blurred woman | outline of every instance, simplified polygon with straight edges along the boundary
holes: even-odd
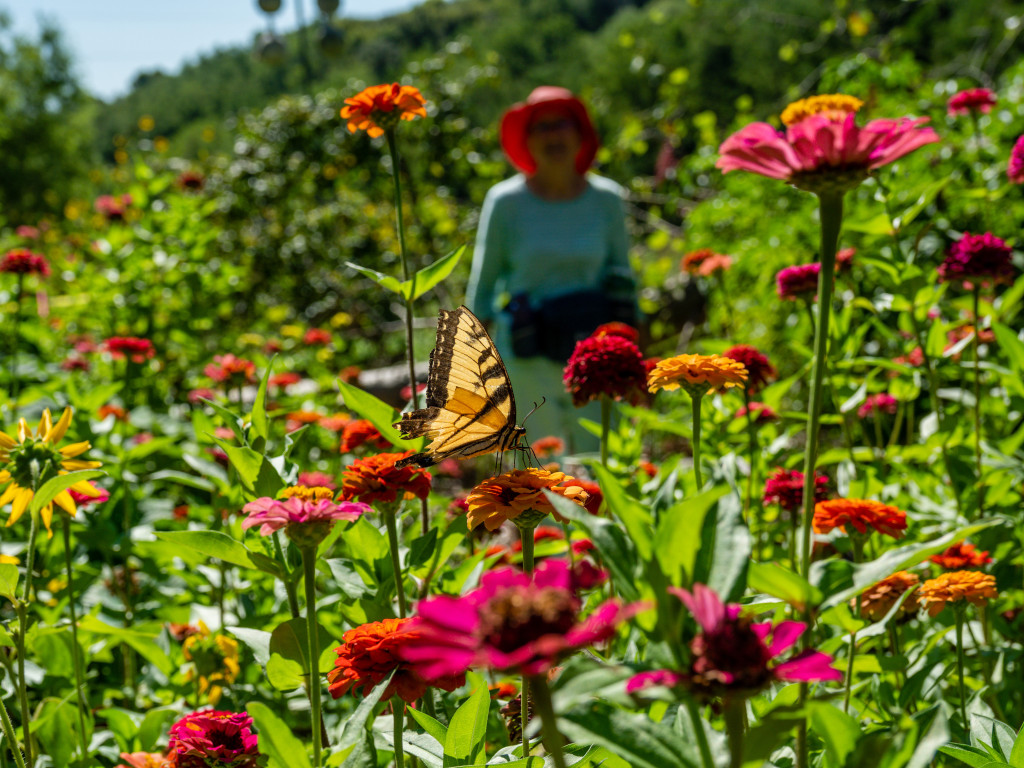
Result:
[[[562,371],[576,341],[589,335],[599,324],[613,320],[635,322],[635,287],[629,263],[623,189],[616,182],[588,173],[600,143],[584,104],[567,89],[543,85],[503,115],[499,134],[504,152],[520,173],[492,187],[484,199],[465,304],[490,328],[508,370],[520,415],[545,398],[547,403],[530,418],[529,433],[534,440],[551,434],[567,440],[570,453],[597,449],[598,439],[576,425],[579,416],[600,420],[598,403],[576,410],[562,383]]]

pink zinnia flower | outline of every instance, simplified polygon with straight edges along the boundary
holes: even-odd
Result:
[[[266,536],[282,528],[286,528],[286,535],[293,526],[302,526],[310,524],[330,524],[335,521],[352,522],[371,509],[368,505],[360,502],[335,502],[325,499],[313,501],[294,496],[284,500],[278,500],[267,497],[261,497],[245,505],[242,510],[249,514],[242,524],[243,530],[260,525],[260,534]]]
[[[1004,282],[1012,282],[1015,272],[1011,259],[1012,250],[1005,241],[989,232],[978,235],[965,232],[957,242],[952,245],[938,270],[940,282],[978,280],[995,283]]]
[[[821,267],[820,263],[815,262],[808,264],[791,266],[781,270],[776,274],[777,292],[778,296],[785,300],[794,300],[816,295],[818,287],[818,278]]]
[[[300,382],[302,379],[302,375],[294,372],[284,372],[272,375],[268,380],[268,384],[273,387],[283,388]]]
[[[736,345],[724,351],[722,355],[742,363],[747,370],[748,376],[745,385],[750,393],[756,392],[765,386],[771,378],[775,378],[776,371],[766,356],[754,347],[749,345]]]
[[[832,104],[833,108],[825,109],[812,105],[796,114],[797,119],[780,132],[766,122],[749,124],[730,136],[720,147],[720,157],[716,165],[725,173],[735,170],[744,170],[785,181],[813,193],[826,188],[849,188],[861,182],[870,172],[899,158],[922,146],[940,140],[932,129],[922,127],[929,118],[877,119],[860,128],[855,121],[856,107]],[[805,101],[819,100],[826,106],[826,102],[850,97],[819,96]]]
[[[853,259],[856,254],[856,248],[852,248],[839,249],[836,254],[836,269],[839,271],[844,271],[849,269],[852,267]]]
[[[763,500],[765,504],[777,503],[783,510],[791,511],[802,508],[804,475],[801,471],[778,469],[766,482]],[[822,501],[827,497],[827,491],[828,477],[816,473],[815,480],[815,502]]]
[[[169,752],[174,758],[175,768],[206,768],[211,765],[223,764],[232,768],[257,768],[260,764],[257,734],[253,731],[253,719],[246,713],[236,713],[223,711],[205,710],[189,714],[177,721],[170,729]]]
[[[152,343],[147,339],[136,337],[110,337],[104,343],[105,348],[113,358],[122,358],[127,357],[134,363],[140,364],[155,356],[155,350]]]
[[[255,369],[255,364],[251,361],[239,358],[229,353],[224,355],[214,356],[214,362],[204,367],[204,373],[214,381],[227,386],[233,386],[252,383],[256,382]]]
[[[203,399],[212,401],[216,398],[216,394],[211,388],[197,388],[188,391],[187,398],[189,402],[194,404],[198,403]]]
[[[589,645],[613,637],[617,625],[639,611],[638,605],[625,606],[614,599],[603,603],[585,621],[579,622],[580,599],[573,590],[573,576],[567,564],[560,560],[547,560],[538,565],[532,576],[512,568],[505,568],[483,574],[480,587],[458,598],[444,595],[420,602],[416,619],[412,625],[421,635],[421,642],[402,649],[403,656],[417,667],[422,676],[429,679],[460,673],[472,667],[482,667],[504,672],[531,675],[545,674],[562,659]]]
[[[297,480],[298,485],[309,487],[321,487],[336,490],[337,486],[334,480],[334,476],[318,471],[308,471],[299,473]]]
[[[101,214],[109,221],[124,221],[127,207],[131,205],[132,199],[129,194],[123,194],[119,198],[109,195],[103,195],[97,198],[94,203],[94,207],[97,212]]]
[[[25,275],[30,274],[36,274],[42,277],[50,276],[50,269],[45,257],[26,249],[14,249],[6,253],[0,261],[0,272]]]
[[[1010,181],[1016,184],[1024,184],[1024,135],[1022,135],[1016,141],[1011,151],[1007,169],[1007,174]]]
[[[80,509],[96,504],[104,503],[110,499],[110,493],[105,489],[97,487],[99,493],[94,496],[90,496],[71,489],[68,490],[77,507]]]
[[[683,602],[697,621],[702,631],[690,642],[691,660],[689,670],[684,674],[667,671],[644,673],[641,680],[633,679],[627,685],[627,691],[635,691],[647,685],[672,685],[683,683],[695,694],[704,698],[733,697],[747,698],[775,681],[841,681],[843,675],[831,666],[833,658],[821,652],[807,649],[780,664],[779,658],[796,644],[807,627],[803,622],[791,621],[755,623],[741,615],[741,606],[737,604],[724,604],[715,592],[702,584],[695,584],[692,592],[670,586],[669,591]]]
[[[29,240],[35,240],[39,238],[41,234],[40,228],[29,225],[20,225],[15,229],[15,233],[18,237]]]
[[[988,88],[975,88],[961,91],[952,96],[947,103],[948,114],[953,116],[958,115],[965,115],[973,113],[988,114],[996,102],[996,95]]]
[[[864,403],[858,409],[857,414],[859,418],[866,418],[873,415],[879,415],[883,414],[894,415],[898,409],[898,401],[893,397],[886,393],[880,393],[867,396]]]
[[[746,417],[749,412],[753,417],[755,424],[763,424],[778,420],[778,415],[772,408],[761,402],[755,401],[751,401],[749,405],[749,411],[747,406],[742,406],[737,410],[736,414],[737,418]]]

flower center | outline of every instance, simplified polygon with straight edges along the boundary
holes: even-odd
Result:
[[[841,122],[850,114],[855,114],[865,102],[855,97],[841,94],[825,94],[799,100],[788,105],[781,114],[781,119],[784,125],[790,126],[812,115],[822,114],[831,120]]]
[[[694,659],[692,668],[695,681],[707,685],[719,684],[738,689],[759,689],[768,682],[771,676],[767,665],[768,653],[763,643],[753,631],[748,620],[738,619],[724,624],[713,633],[705,633],[697,636],[690,644]]]
[[[14,481],[18,486],[36,491],[48,480],[58,474],[61,467],[62,455],[41,439],[30,438],[9,450],[9,461],[8,468]]]
[[[531,642],[550,634],[565,634],[574,626],[579,602],[572,593],[566,590],[553,587],[531,588],[510,588],[496,595],[487,605],[482,615],[481,632],[486,642],[507,653],[514,651]]]
[[[328,500],[332,500],[334,496],[334,492],[329,488],[321,486],[311,486],[297,485],[289,487],[282,491],[281,495],[284,499],[295,497],[310,501]]]

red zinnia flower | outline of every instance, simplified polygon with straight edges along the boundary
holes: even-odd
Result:
[[[118,198],[110,195],[103,195],[97,198],[94,203],[94,207],[97,212],[101,214],[109,221],[123,221],[126,217],[126,213],[127,207],[131,205],[132,199],[129,194],[124,194]]]
[[[858,409],[857,414],[859,418],[863,419],[873,415],[879,415],[883,414],[894,415],[898,412],[898,401],[893,397],[885,392],[866,396],[865,402]]]
[[[856,253],[856,249],[851,247],[851,248],[840,249],[836,254],[836,269],[839,271],[844,271],[852,267],[853,258]]]
[[[941,553],[930,557],[929,560],[948,570],[960,570],[968,568],[978,568],[993,561],[988,551],[978,551],[974,545],[966,542],[961,542],[951,546]]]
[[[583,623],[579,621],[580,600],[572,590],[572,572],[563,560],[547,560],[539,564],[531,576],[510,567],[484,573],[479,587],[460,597],[443,595],[420,602],[413,626],[421,635],[419,642],[404,647],[400,652],[423,676],[430,678],[461,673],[472,667],[482,667],[509,673],[518,672],[530,676],[545,674],[561,660],[588,645],[608,639],[615,633],[617,625],[637,612],[640,605],[625,606],[614,599],[603,603]]]
[[[804,473],[794,470],[778,469],[766,482],[763,500],[765,504],[777,503],[783,510],[792,511],[801,509],[803,502]],[[815,502],[823,501],[827,496],[828,477],[816,473],[815,480]]]
[[[923,365],[924,359],[923,349],[919,346],[914,348],[911,352],[906,355],[901,355],[894,358],[893,362],[906,365],[913,367],[919,367]]]
[[[101,421],[110,415],[114,416],[115,420],[127,423],[129,420],[129,413],[123,408],[114,404],[108,404],[99,408],[97,412],[97,418]]]
[[[332,338],[330,332],[326,330],[317,328],[311,328],[306,331],[303,337],[303,343],[308,346],[319,345],[327,345],[331,343]]]
[[[401,120],[412,120],[418,117],[426,117],[425,100],[417,88],[394,83],[368,87],[355,96],[345,100],[346,106],[341,109],[341,118],[348,120],[347,127],[349,132],[353,133],[365,129],[370,137],[382,136],[386,130],[393,130]]]
[[[574,350],[563,372],[563,382],[571,395],[575,406],[580,407],[593,400],[606,396],[615,399],[633,401],[642,396],[645,390],[645,371],[642,354],[634,342],[617,335],[591,336],[576,343]]]
[[[803,622],[783,621],[773,626],[770,622],[755,623],[741,614],[741,606],[737,604],[724,604],[715,592],[702,584],[695,584],[692,592],[670,586],[669,591],[683,601],[700,626],[702,631],[691,642],[691,665],[686,673],[664,670],[642,673],[629,680],[626,691],[632,693],[652,685],[676,686],[683,683],[694,693],[703,698],[748,698],[774,681],[841,681],[843,675],[831,666],[833,658],[818,651],[804,650],[787,661],[779,663],[778,658],[796,644],[807,627]]]
[[[538,458],[543,461],[565,452],[565,444],[563,440],[555,436],[547,436],[538,439],[531,444],[531,448]]]
[[[988,232],[980,235],[964,233],[960,239],[951,246],[944,261],[938,268],[940,282],[953,281],[978,280],[995,283],[1012,281],[1015,273],[1011,260],[1011,248],[1000,238]]]
[[[1007,169],[1007,174],[1010,181],[1015,184],[1024,184],[1024,135],[1022,135],[1016,141],[1011,151]]]
[[[91,366],[88,360],[75,354],[64,359],[61,363],[61,369],[67,371],[89,371]]]
[[[748,376],[745,385],[747,389],[751,394],[758,391],[767,384],[770,379],[775,378],[776,371],[765,355],[752,346],[748,345],[736,345],[723,352],[723,356],[741,362],[747,370]]]
[[[365,444],[369,443],[370,447],[380,450],[391,448],[391,443],[383,437],[377,428],[368,420],[359,419],[347,422],[344,427],[339,448],[340,453],[350,453]]]
[[[339,372],[338,377],[343,382],[352,384],[357,383],[362,371],[359,366],[351,365],[345,367]]]
[[[268,383],[271,386],[281,388],[296,384],[302,380],[302,376],[294,372],[284,372],[270,376]]]
[[[204,710],[189,714],[177,721],[170,729],[169,752],[173,757],[175,768],[207,768],[211,765],[224,765],[233,768],[257,768],[261,764],[257,735],[253,731],[253,720],[247,713],[235,713],[222,711]]]
[[[772,408],[761,402],[755,401],[751,401],[748,406],[744,405],[737,410],[736,415],[739,418],[746,417],[749,412],[753,417],[755,424],[763,424],[778,420],[778,415]]]
[[[396,467],[396,462],[414,454],[413,450],[400,453],[383,453],[354,461],[344,469],[342,480],[341,498],[348,500],[358,500],[367,504],[382,503],[392,503],[401,499],[426,498],[430,492],[432,477],[426,470],[414,466]]]
[[[613,335],[622,337],[635,344],[639,344],[639,331],[635,328],[625,323],[617,321],[613,321],[598,326],[591,335],[596,336]]]
[[[227,387],[231,387],[254,383],[256,379],[255,372],[255,364],[251,361],[239,358],[229,352],[228,354],[213,357],[215,361],[204,368],[204,373],[217,383],[223,384]]]
[[[790,266],[781,270],[776,274],[777,292],[778,296],[785,300],[796,300],[815,296],[818,288],[818,280],[821,264],[815,262],[809,264]]]
[[[151,342],[147,339],[135,337],[111,337],[104,342],[105,348],[113,358],[120,358],[127,357],[134,363],[140,364],[155,356],[155,350]]]
[[[996,102],[996,97],[993,91],[986,88],[975,88],[961,91],[952,96],[948,101],[947,106],[949,115],[966,115],[974,112],[984,114],[989,113]]]
[[[0,263],[0,272],[16,274],[36,274],[42,277],[50,276],[50,268],[44,256],[25,249],[14,249],[6,253]]]
[[[819,502],[815,505],[813,528],[816,533],[826,533],[837,528],[848,534],[847,527],[851,526],[861,534],[867,533],[869,528],[897,539],[901,538],[907,526],[906,513],[896,508],[874,500],[854,499],[834,499]]]
[[[465,683],[465,672],[427,680],[421,676],[414,667],[401,656],[402,649],[420,642],[422,636],[411,625],[414,619],[406,618],[371,622],[347,631],[343,635],[344,644],[335,648],[337,656],[333,670],[328,673],[329,690],[333,698],[339,698],[351,689],[359,689],[364,696],[394,671],[391,681],[380,699],[386,700],[397,694],[408,704],[423,696],[428,686],[451,691]]]

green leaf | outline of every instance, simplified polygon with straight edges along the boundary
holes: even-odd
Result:
[[[43,484],[41,488],[34,493],[29,509],[32,515],[38,514],[46,505],[51,503],[55,497],[76,483],[93,479],[107,474],[97,469],[70,472],[52,478]]]
[[[718,499],[728,492],[728,487],[721,486],[675,504],[661,514],[654,541],[654,552],[668,581],[672,584],[692,584],[701,543],[701,533],[707,513]]]
[[[76,707],[66,701],[51,698],[44,701],[39,712],[33,718],[32,732],[56,766],[66,766],[70,764],[72,754],[76,750],[78,726]]]
[[[621,520],[643,561],[650,560],[653,554],[653,541],[652,534],[654,527],[652,516],[643,504],[627,494],[619,479],[602,466],[594,467],[597,482],[604,496],[605,503],[610,511]]]
[[[861,732],[859,723],[853,717],[826,703],[820,702],[811,702],[808,707],[810,711],[810,726],[824,742],[826,768],[843,768],[847,757],[853,752]]]
[[[291,728],[268,707],[260,702],[249,702],[245,709],[252,718],[258,732],[260,753],[268,756],[270,760],[268,768],[311,768],[305,744],[294,736]]]
[[[419,298],[447,277],[454,269],[465,252],[466,246],[462,245],[450,253],[433,263],[419,270],[412,280],[401,283],[400,292],[409,301],[412,287],[415,284],[415,291],[410,298],[414,300]]]
[[[394,674],[393,671],[365,696],[352,714],[345,719],[342,732],[334,748],[340,752],[350,749],[362,739],[367,731],[366,727],[372,716],[374,709],[380,700],[382,695],[389,685]]]
[[[99,709],[96,714],[104,719],[117,740],[119,746],[123,752],[132,752],[132,748],[141,720],[141,715],[124,709],[116,708]]]
[[[414,708],[408,708],[407,712],[424,731],[442,746],[446,743],[447,737],[447,728],[437,720],[426,713]]]
[[[444,741],[444,767],[471,764],[484,759],[484,739],[491,700],[486,682],[479,674],[471,672],[467,674],[467,682],[474,688],[468,700],[462,704],[452,717]]]
[[[970,714],[970,722],[971,740],[974,745],[989,745],[1004,761],[1013,751],[1017,735],[1015,730],[1005,723],[983,715]]]
[[[951,744],[939,748],[939,752],[948,755],[957,759],[973,768],[984,768],[993,764],[993,762],[990,754],[982,749],[966,745],[958,744]]]
[[[218,438],[213,439],[225,452],[237,473],[246,493],[250,498],[269,497],[274,497],[284,485],[284,481],[269,459],[258,452],[247,446],[237,446]]]
[[[17,566],[13,564],[0,564],[0,596],[4,597],[12,601],[16,599],[18,580],[19,582],[19,574]]]
[[[572,709],[558,717],[558,725],[561,733],[575,742],[585,743],[604,747],[626,761],[634,768],[693,768],[696,764],[695,747],[668,726],[652,722],[645,714],[627,712],[600,701],[593,701],[589,707]]]
[[[407,440],[401,438],[399,431],[391,425],[401,418],[396,410],[373,395],[350,384],[339,380],[338,385],[346,408],[352,411],[362,418],[371,422],[385,439],[389,440],[395,447],[401,450],[420,449],[423,444],[423,439]]]
[[[1007,355],[1012,369],[1019,375],[1024,374],[1024,343],[1009,327],[997,322],[993,322],[992,327],[1000,350]]]
[[[782,599],[802,612],[809,605],[816,605],[821,599],[822,593],[799,575],[775,563],[760,563],[752,562],[748,570],[748,586],[752,589]]]
[[[1009,762],[1013,768],[1024,768],[1024,726],[1016,736],[1008,758]]]
[[[283,572],[279,563],[266,557],[256,558],[257,553],[252,552],[243,545],[224,533],[215,531],[161,531],[155,533],[156,538],[191,549],[216,559],[239,566],[263,571],[282,578]]]
[[[229,409],[211,400],[200,398],[201,402],[210,407],[221,416],[227,426],[231,429],[239,443],[244,443],[245,439],[244,433],[242,427],[242,419]],[[207,429],[200,430],[196,429],[197,436],[201,434],[206,434],[211,440],[216,441],[211,430]],[[194,415],[192,423],[196,424],[197,420]]]
[[[173,669],[170,658],[156,642],[157,632],[145,632],[135,628],[130,629],[111,626],[101,621],[93,615],[86,615],[79,620],[79,630],[108,636],[127,644],[148,661],[162,673],[169,676]]]
[[[163,728],[171,721],[177,719],[179,712],[172,707],[150,708],[143,719],[138,731],[139,748],[143,751],[155,751],[158,741],[162,741]]]
[[[252,407],[251,416],[252,434],[257,438],[262,438],[264,446],[269,438],[269,421],[266,410],[266,399],[268,384],[276,355],[267,366],[259,386],[258,392]]]
[[[701,542],[694,568],[694,580],[705,584],[717,592],[723,601],[732,602],[737,601],[745,588],[747,569],[750,563],[751,546],[749,532],[745,524],[738,496],[731,494],[719,498],[712,515],[706,515],[701,533]]]
[[[369,268],[363,267],[352,262],[344,262],[346,266],[367,277],[374,281],[381,287],[391,292],[404,296],[403,285],[397,278],[390,276]]]
[[[280,690],[294,690],[305,682],[310,672],[311,667],[308,650],[308,636],[305,618],[296,618],[284,622],[276,627],[271,634],[269,645],[270,656],[266,666],[268,679],[272,686]],[[318,674],[328,673],[333,666],[335,640],[324,627],[317,625],[321,651],[318,667]]]

